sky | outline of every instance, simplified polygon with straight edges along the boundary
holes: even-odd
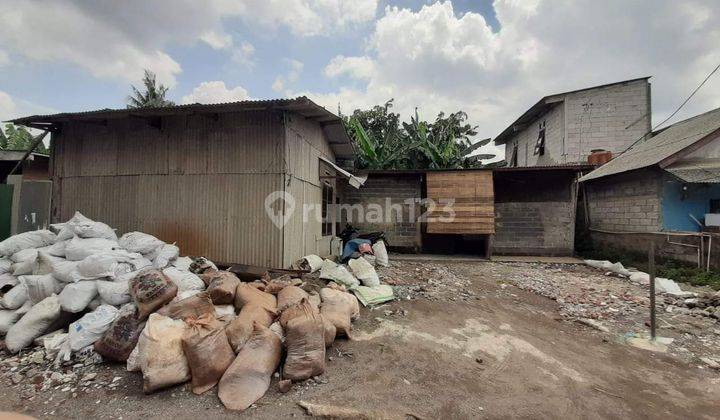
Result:
[[[544,95],[651,75],[653,124],[667,117],[720,61],[720,2],[713,0],[604,0],[456,0],[452,1],[374,0],[139,0],[96,2],[89,0],[0,0],[0,121],[27,115],[124,107],[132,84],[138,85],[145,68],[156,73],[159,81],[170,87],[169,98],[177,103],[205,103],[307,96],[333,112],[367,108],[394,98],[395,110],[406,119],[417,109],[422,118],[432,120],[440,112],[466,111],[471,123],[478,126],[478,139],[495,136]],[[720,106],[720,72],[672,119],[671,123]],[[503,153],[491,145],[486,152]]]

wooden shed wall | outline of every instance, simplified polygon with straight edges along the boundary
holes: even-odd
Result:
[[[153,122],[143,119],[110,120],[107,124],[67,123],[53,140],[53,221],[65,221],[77,210],[118,229],[118,234],[138,230],[152,234],[167,242],[176,242],[184,255],[203,255],[215,261],[280,266],[283,258],[282,230],[275,227],[265,213],[264,200],[269,193],[283,190],[284,172],[283,157],[284,132],[282,114],[269,112],[245,112],[239,113],[164,117]]]
[[[286,136],[286,168],[285,191],[291,194],[294,200],[294,209],[285,225],[283,242],[284,266],[288,266],[293,262],[305,255],[311,254],[326,255],[330,254],[330,244],[331,236],[321,236],[321,222],[313,212],[305,221],[303,215],[304,205],[314,205],[315,212],[320,212],[320,206],[322,199],[322,190],[320,178],[320,155],[334,161],[334,155],[319,124],[295,114],[287,113],[285,118]]]

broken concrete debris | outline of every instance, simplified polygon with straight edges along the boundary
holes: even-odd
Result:
[[[0,369],[14,385],[20,387],[23,398],[33,398],[36,392],[52,388],[74,394],[100,388],[116,389],[120,385],[121,377],[108,378],[95,369],[106,360],[127,363],[129,371],[141,371],[144,393],[191,381],[193,393],[201,394],[218,385],[220,399],[229,409],[246,410],[265,394],[273,375],[283,378],[279,385],[286,393],[295,381],[305,381],[325,372],[325,350],[337,337],[350,336],[351,322],[359,316],[358,300],[351,292],[358,286],[365,305],[380,303],[394,298],[392,287],[382,284],[374,267],[364,259],[351,259],[349,268],[311,254],[299,261],[300,270],[272,270],[244,282],[230,271],[220,271],[214,263],[204,258],[181,257],[179,248],[143,232],[130,232],[118,238],[113,229],[77,212],[69,221],[51,226],[51,230],[21,233],[0,242],[0,275],[12,278],[0,299],[0,333],[5,335],[5,347],[12,355],[0,360]],[[347,286],[331,283],[314,290],[293,274],[318,276]],[[243,315],[259,313],[257,307],[265,314],[261,318]]]

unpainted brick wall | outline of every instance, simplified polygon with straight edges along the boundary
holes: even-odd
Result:
[[[493,244],[493,251],[498,254],[549,255],[571,255],[573,251],[573,210],[571,201],[544,201],[542,202],[508,202],[495,204],[496,220],[496,233]]]
[[[364,185],[359,190],[347,185],[343,185],[340,204],[354,205],[359,204],[366,210],[370,204],[378,205],[385,211],[390,205],[402,208],[399,212],[394,210],[384,213],[383,221],[379,223],[366,221],[350,220],[351,224],[362,232],[377,231],[385,231],[390,247],[410,248],[416,250],[420,248],[420,240],[419,223],[415,222],[421,213],[419,202],[421,198],[422,174],[370,174]],[[341,211],[341,230],[345,227],[347,212]],[[408,204],[407,200],[414,201],[414,216],[412,209],[413,204]]]
[[[650,93],[649,84],[645,79],[624,84],[619,84],[567,94],[561,102],[529,124],[506,143],[505,153],[506,159],[510,159],[514,145],[518,144],[518,166],[531,166],[566,163],[585,162],[593,149],[609,150],[616,154],[621,152],[650,130]],[[545,151],[543,156],[533,155],[534,146],[538,137],[538,124],[543,120],[546,124]]]
[[[493,242],[493,252],[497,254],[532,255],[572,255],[574,250],[575,210],[573,204],[575,171],[566,171],[546,170],[542,171],[496,171],[494,175],[496,232]]]
[[[655,232],[660,231],[662,226],[661,205],[661,188],[662,176],[653,169],[623,173],[590,181],[585,183],[591,228],[617,232]]]

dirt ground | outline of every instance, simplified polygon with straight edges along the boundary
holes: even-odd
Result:
[[[286,394],[279,393],[275,377],[268,393],[252,408],[241,414],[226,411],[213,391],[196,397],[183,385],[149,395],[142,395],[141,375],[124,371],[124,366],[98,366],[98,380],[120,383],[114,391],[106,388],[67,391],[61,387],[29,396],[3,376],[0,391],[0,408],[46,418],[116,418],[120,419],[155,418],[285,418],[306,416],[297,403],[302,401],[346,407],[390,418],[532,418],[717,418],[720,402],[720,372],[673,355],[646,351],[624,344],[622,325],[605,333],[561,317],[562,303],[516,287],[517,279],[544,275],[549,266],[490,262],[413,263],[396,261],[390,269],[379,270],[383,280],[395,285],[401,299],[374,309],[363,309],[352,341],[338,340],[328,351],[325,375],[296,385]],[[594,276],[586,267],[561,266],[562,274],[575,278]]]

